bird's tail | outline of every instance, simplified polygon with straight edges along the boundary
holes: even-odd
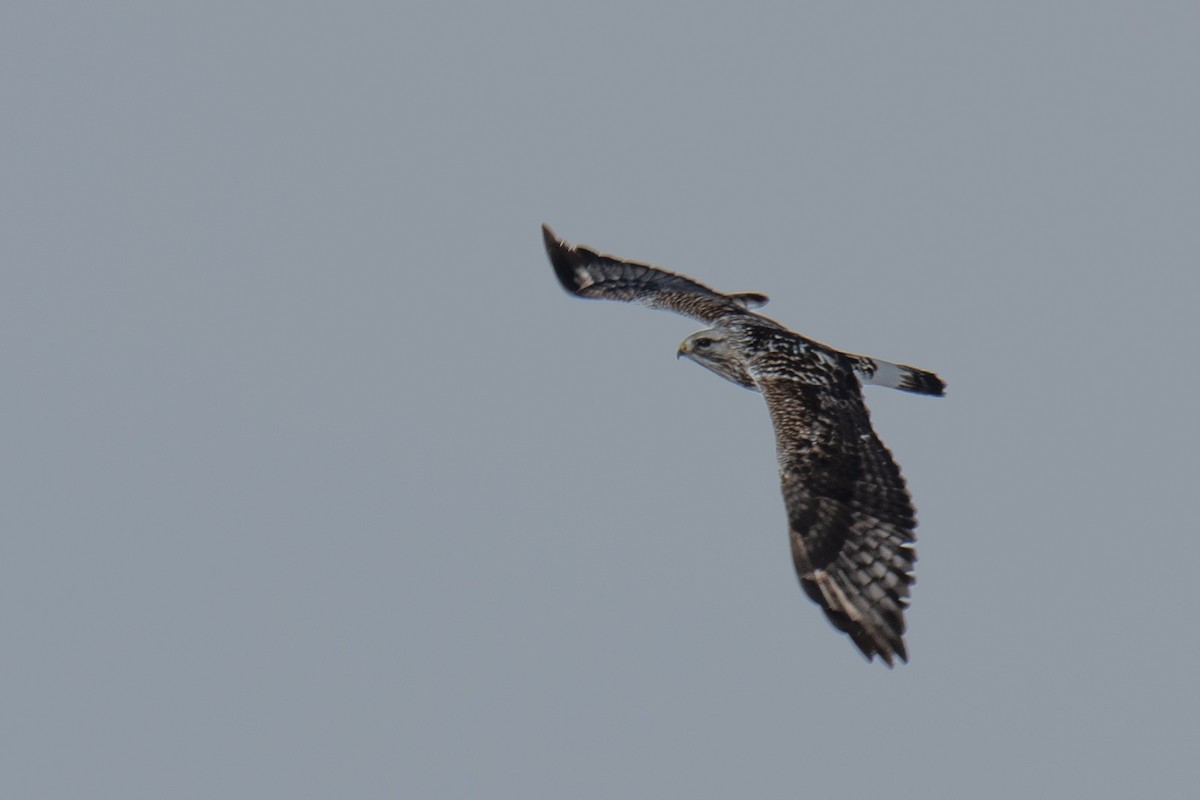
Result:
[[[854,370],[864,384],[878,385],[924,395],[944,396],[946,385],[935,373],[906,365],[892,363],[876,358],[861,356],[851,356]]]

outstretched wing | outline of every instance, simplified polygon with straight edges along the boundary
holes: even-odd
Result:
[[[872,428],[857,379],[847,370],[810,352],[786,360],[775,357],[765,370],[751,366],[766,401],[774,424],[783,497],[788,517],[792,555],[803,590],[822,607],[833,626],[848,634],[869,661],[877,654],[891,667],[895,656],[907,662],[904,613],[913,581],[915,515],[905,483],[892,456]]]
[[[722,317],[747,316],[773,326],[778,324],[748,310],[763,306],[769,299],[764,295],[755,293],[722,294],[687,277],[645,264],[622,260],[598,253],[581,246],[572,246],[558,239],[548,226],[542,225],[546,249],[560,283],[570,293],[580,297],[639,303],[648,307],[666,309],[710,323]]]

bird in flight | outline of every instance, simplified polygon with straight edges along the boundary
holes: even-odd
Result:
[[[897,464],[872,427],[862,393],[862,384],[879,385],[925,395],[944,396],[945,383],[932,372],[875,358],[843,352],[789,330],[753,310],[766,304],[768,297],[755,293],[723,294],[679,273],[602,254],[561,241],[543,224],[544,244],[557,277],[566,292],[582,298],[615,300],[668,310],[700,320],[711,327],[688,336],[676,352],[726,379],[764,395],[774,428],[780,477],[794,565],[805,594],[820,605],[835,628],[847,634],[869,662],[877,655],[890,667],[896,658],[907,662],[904,614],[914,577],[916,519],[911,500]]]

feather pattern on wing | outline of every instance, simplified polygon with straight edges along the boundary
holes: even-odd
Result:
[[[796,334],[737,321],[731,325],[749,371],[765,397],[774,426],[782,492],[787,513],[793,560],[803,590],[823,608],[832,625],[847,633],[868,660],[877,654],[890,666],[896,657],[906,661],[904,616],[915,559],[915,514],[899,468],[872,428],[859,383],[848,363]]]
[[[726,316],[749,316],[771,325],[776,323],[749,310],[766,304],[769,300],[765,295],[754,293],[723,294],[687,277],[646,264],[622,260],[595,252],[582,246],[571,246],[558,239],[548,226],[542,226],[546,249],[561,285],[570,293],[583,298],[612,300],[637,303],[648,307],[665,309],[709,323]]]

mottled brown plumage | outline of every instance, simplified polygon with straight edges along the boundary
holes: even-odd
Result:
[[[785,329],[780,324],[749,310],[766,303],[766,296],[756,294],[724,295],[684,276],[644,264],[625,261],[561,242],[543,225],[547,253],[565,290],[580,297],[626,301],[674,311],[714,325],[685,339],[678,352],[730,381],[764,394],[774,427],[781,483],[794,564],[804,592],[823,608],[832,625],[847,634],[868,660],[877,655],[891,667],[896,657],[906,661],[904,613],[913,581],[915,515],[905,484],[893,457],[874,432],[862,395],[861,383],[872,383],[922,394],[943,395],[944,383],[933,373],[864,356],[845,353]]]

